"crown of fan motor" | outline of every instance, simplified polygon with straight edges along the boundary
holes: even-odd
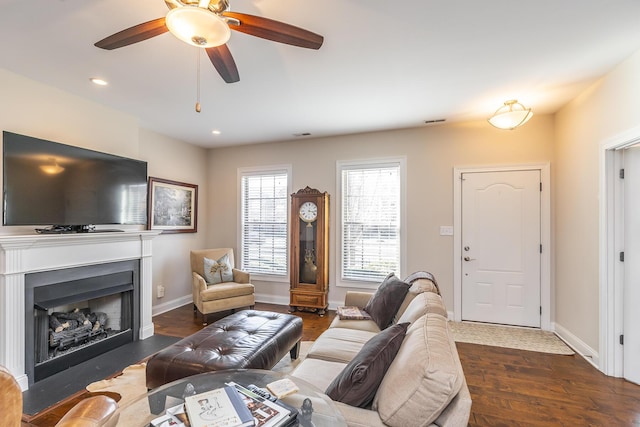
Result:
[[[219,14],[225,11],[229,8],[229,0],[210,0],[208,4],[207,9],[214,13]],[[198,0],[165,0],[165,2],[169,8],[174,9],[172,8],[187,6],[198,6],[201,2]]]

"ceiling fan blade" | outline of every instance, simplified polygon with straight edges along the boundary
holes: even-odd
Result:
[[[227,44],[224,44],[219,46],[205,49],[212,63],[225,82],[230,83],[234,83],[240,81],[238,70]]]
[[[292,25],[270,19],[242,13],[232,12],[225,12],[221,15],[240,21],[240,25],[234,25],[231,21],[228,26],[234,30],[273,41],[305,48],[314,49],[318,49],[322,46],[323,40],[323,36],[314,33]]]
[[[163,17],[140,24],[126,29],[105,38],[99,41],[94,44],[96,47],[108,50],[112,50],[142,41],[164,33],[168,31],[168,29],[165,24],[165,18]]]

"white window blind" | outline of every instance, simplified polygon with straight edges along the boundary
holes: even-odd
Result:
[[[287,221],[288,201],[288,171],[272,171],[270,172],[256,172],[243,174],[241,178],[241,198],[242,202],[241,213],[241,269],[250,273],[270,275],[287,275],[288,258],[287,243],[288,225]]]
[[[394,163],[371,165],[343,165],[341,172],[341,226],[341,268],[342,280],[371,281],[381,281],[390,271],[400,275],[401,221],[401,190],[400,163]]]

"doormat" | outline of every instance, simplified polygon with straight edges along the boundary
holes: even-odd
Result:
[[[456,342],[461,342],[531,351],[554,354],[565,355],[572,355],[576,353],[556,335],[552,332],[529,328],[505,326],[471,322],[460,322],[448,321]]]

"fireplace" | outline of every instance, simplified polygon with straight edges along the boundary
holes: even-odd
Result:
[[[139,328],[139,260],[132,260],[42,272],[25,274],[25,364],[27,376],[35,382],[122,345],[139,339],[133,332]]]
[[[34,383],[34,372],[27,365],[35,365],[35,349],[27,350],[27,342],[34,342],[36,316],[35,300],[26,301],[33,292],[27,292],[27,282],[33,280],[37,283],[41,278],[53,274],[52,278],[44,279],[45,287],[49,284],[71,282],[83,277],[64,276],[78,267],[82,273],[85,266],[90,270],[104,268],[111,263],[134,262],[138,271],[138,291],[132,291],[133,317],[131,328],[132,340],[143,340],[155,334],[152,319],[152,241],[160,232],[156,230],[128,230],[115,233],[88,233],[53,235],[26,234],[0,235],[0,363],[12,373],[24,392]],[[99,296],[89,294],[74,302],[65,302],[59,307],[46,307],[47,314],[50,310],[70,311],[76,303],[81,308],[95,305],[96,301],[111,299],[117,297],[105,295]],[[50,297],[44,296],[45,305],[58,305]],[[119,307],[123,304],[119,298],[130,298],[118,296],[117,302],[110,305]],[[100,276],[104,274],[94,270],[90,274]],[[121,273],[117,271],[105,274]]]

